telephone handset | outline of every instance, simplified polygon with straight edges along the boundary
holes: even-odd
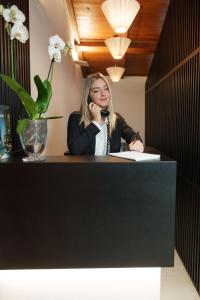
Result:
[[[108,117],[110,113],[108,110],[104,109],[102,109],[101,112],[100,111],[102,117]],[[92,102],[92,100],[90,96],[88,96],[88,104]]]
[[[109,115],[109,111],[105,110],[101,110],[101,116],[104,117],[108,117]]]

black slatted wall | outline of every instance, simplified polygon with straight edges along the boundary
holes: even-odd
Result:
[[[12,142],[14,151],[20,149],[20,144],[18,136],[16,133],[16,128],[17,120],[21,117],[19,116],[24,116],[24,112],[21,106],[21,104],[16,94],[11,91],[0,78],[0,104],[4,105],[8,105],[10,110]],[[15,79],[26,89],[30,92],[30,69],[29,46],[29,39],[25,45],[16,40],[14,40]],[[3,20],[2,16],[0,16],[0,73],[6,74],[11,76],[11,70],[10,47],[10,41],[7,33],[4,28],[5,24]],[[29,0],[13,0],[15,1],[2,0],[1,2],[6,8],[6,6],[15,4],[25,14],[26,18],[25,26],[29,28],[28,20],[29,20]]]
[[[159,149],[176,160],[178,164],[177,187],[176,224],[176,248],[195,286],[200,294],[200,92],[200,0],[171,0],[159,43],[150,71],[146,84],[146,121],[145,119],[146,144],[153,146]]]

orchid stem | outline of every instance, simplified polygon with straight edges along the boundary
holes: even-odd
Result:
[[[14,55],[13,46],[13,42],[10,38],[11,55],[11,71],[12,79],[15,79],[14,70]]]
[[[52,81],[53,74],[54,68],[54,61],[53,61],[51,73],[50,80],[50,84]]]
[[[51,70],[53,67],[54,63],[54,59],[52,59],[51,62],[48,74],[47,79],[49,82],[50,73],[51,75]],[[52,79],[52,74],[51,76],[51,81]]]

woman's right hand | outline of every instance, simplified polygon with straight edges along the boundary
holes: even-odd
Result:
[[[92,120],[96,122],[100,125],[102,125],[104,121],[102,118],[101,113],[101,109],[103,109],[94,103],[92,101],[89,105],[89,111],[90,111],[92,116]]]
[[[130,152],[131,151],[144,152],[144,147],[143,143],[139,140],[135,140],[137,141],[132,141],[129,145]]]

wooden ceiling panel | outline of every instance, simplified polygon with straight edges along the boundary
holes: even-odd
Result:
[[[86,53],[83,53],[83,59],[87,61],[90,67],[94,67],[98,69],[98,67],[102,68],[102,66],[105,68],[110,67],[116,65],[120,66],[124,66],[125,63],[123,59],[119,60],[114,60],[112,57],[109,53],[93,53],[92,55],[88,53],[84,52]]]
[[[110,53],[95,52],[95,53],[83,52],[83,59],[87,61],[90,66],[93,66],[98,67],[98,65],[104,65],[108,66],[111,62],[113,64],[117,60],[114,60],[110,54]]]
[[[158,40],[162,29],[162,27],[170,1],[168,0],[158,0],[160,1],[152,0],[141,0],[139,1],[141,6],[137,16],[136,17],[128,31],[128,37],[134,41],[135,40],[147,41],[150,40]]]
[[[98,1],[73,1],[75,15],[76,17],[78,28],[80,39],[99,39],[103,40],[109,37],[109,36],[113,36],[113,31],[106,19],[101,9],[101,4],[104,2],[100,0],[96,0]]]
[[[134,73],[134,76],[147,76],[151,63],[153,58],[153,54],[136,54],[134,55],[126,54],[126,61],[125,66],[124,66],[126,70],[124,76],[133,76]]]
[[[105,45],[104,40],[115,35],[115,33],[107,21],[101,9],[101,4],[105,1],[101,0],[91,0],[87,1],[83,0],[65,0],[71,3],[74,13],[74,18],[76,21],[80,43],[78,47],[82,54],[82,59],[87,61],[90,67],[82,74],[86,75],[95,72],[100,72],[107,75],[106,68],[115,65],[124,66],[126,69],[125,76],[135,76],[133,75],[147,76],[148,74],[152,59],[157,46],[157,45],[170,0],[138,0],[141,6],[139,12],[125,36],[129,37],[132,41],[128,49],[126,54],[121,61],[114,60]]]

